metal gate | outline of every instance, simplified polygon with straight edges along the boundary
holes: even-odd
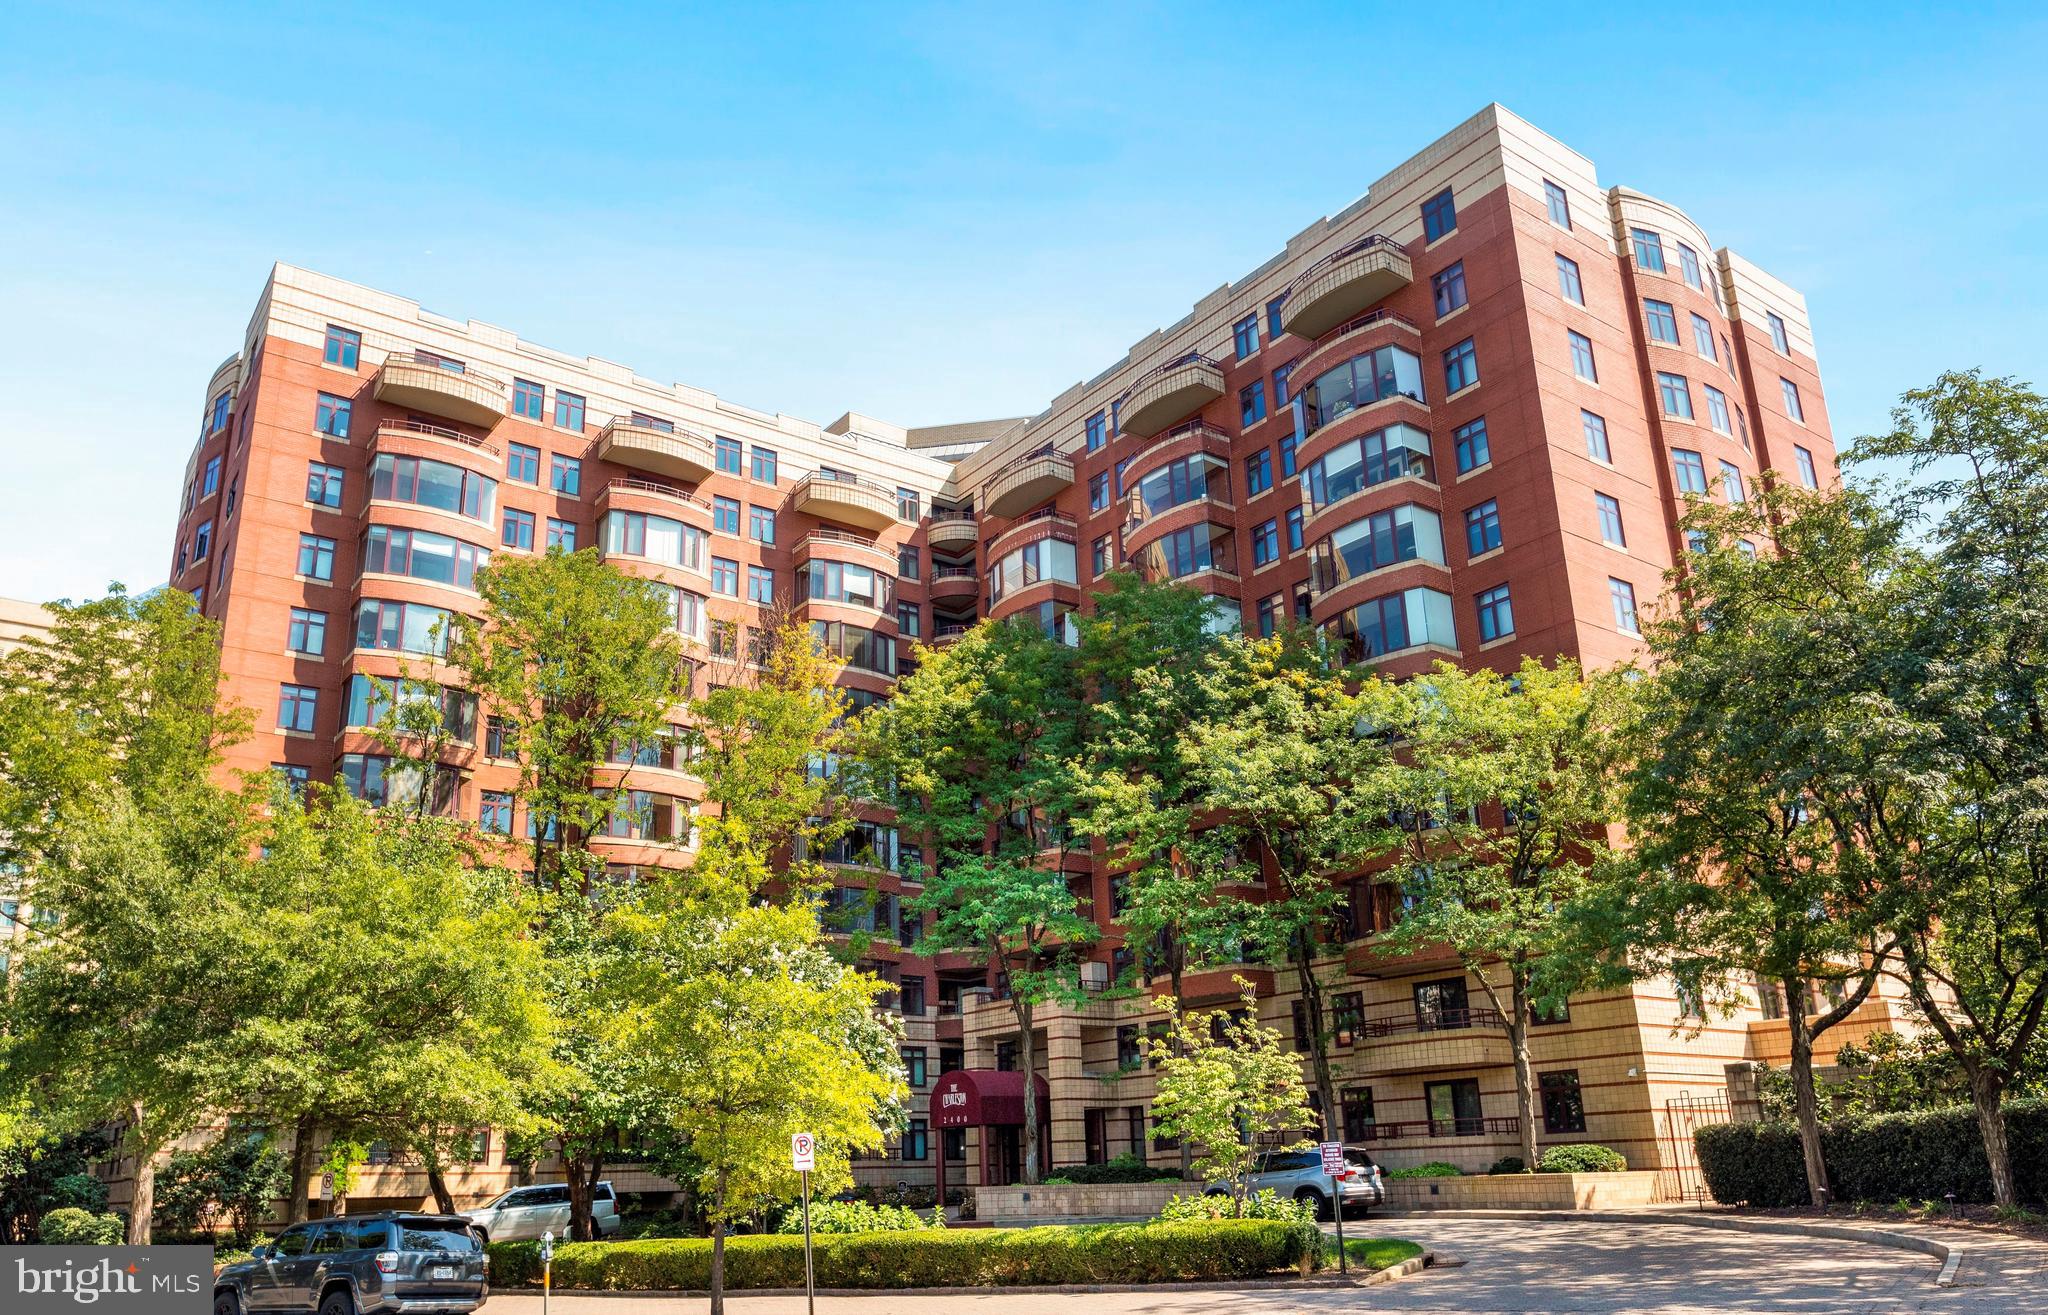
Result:
[[[1707,1191],[1700,1169],[1694,1133],[1699,1128],[1733,1121],[1728,1091],[1722,1089],[1699,1095],[1684,1093],[1666,1100],[1661,1139],[1664,1151],[1658,1186],[1660,1199],[1705,1202]]]

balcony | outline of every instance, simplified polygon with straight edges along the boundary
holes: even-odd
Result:
[[[979,575],[973,567],[935,566],[932,570],[928,593],[934,598],[947,597],[971,597],[977,594],[979,587]]]
[[[1191,353],[1143,375],[1121,398],[1120,433],[1149,438],[1184,420],[1224,393],[1223,371],[1214,361],[1197,353]]]
[[[1512,1063],[1512,1053],[1502,1016],[1492,1009],[1452,1009],[1426,1013],[1410,1012],[1364,1021],[1358,1032],[1357,1050],[1371,1073],[1399,1074],[1495,1067]]]
[[[955,642],[967,634],[972,627],[964,623],[943,623],[934,625],[931,642],[931,647],[943,647]]]
[[[714,448],[710,438],[687,431],[666,429],[627,417],[615,417],[600,432],[596,455],[603,461],[691,483],[701,482],[714,471]]]
[[[942,516],[935,514],[927,526],[927,543],[933,550],[954,551],[973,548],[978,536],[977,523],[972,516],[957,513]]]
[[[1074,483],[1073,462],[1048,446],[1015,461],[992,476],[983,486],[981,504],[987,513],[1003,517],[1014,517],[1053,498]]]
[[[488,428],[502,419],[508,408],[506,384],[493,377],[473,370],[460,362],[421,353],[394,353],[386,357],[374,380],[374,397],[381,402]]]
[[[793,559],[799,566],[812,561],[837,561],[868,565],[893,577],[899,565],[897,549],[884,546],[870,538],[849,532],[822,527],[807,532],[793,547]]]
[[[893,490],[848,476],[837,475],[826,471],[812,471],[797,482],[792,493],[793,504],[799,512],[819,519],[878,531],[898,523],[897,498]]]
[[[1298,276],[1290,287],[1283,310],[1285,332],[1313,340],[1351,319],[1412,283],[1412,269],[1406,252],[1391,239],[1375,234],[1322,259]]]
[[[1374,1124],[1365,1129],[1364,1134],[1358,1141],[1368,1145],[1377,1142],[1464,1137],[1512,1138],[1519,1135],[1519,1118],[1499,1117],[1436,1119]]]

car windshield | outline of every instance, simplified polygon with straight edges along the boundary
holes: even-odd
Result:
[[[478,1250],[477,1240],[471,1231],[446,1221],[419,1219],[401,1219],[397,1221],[401,1233],[401,1247],[407,1251],[432,1251],[473,1252]]]

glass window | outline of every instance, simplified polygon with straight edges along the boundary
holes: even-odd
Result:
[[[1592,344],[1586,336],[1575,331],[1568,331],[1568,339],[1575,376],[1585,381],[1597,383],[1598,379]]]
[[[507,450],[507,478],[515,482],[538,484],[539,461],[540,453],[538,448],[519,443],[509,443]]]
[[[749,537],[765,545],[774,545],[776,541],[776,512],[772,509],[749,504]]]
[[[536,521],[534,512],[508,508],[503,511],[501,541],[505,546],[529,550],[533,547]]]
[[[546,523],[546,546],[551,549],[558,548],[565,552],[572,552],[576,551],[577,525],[573,522],[550,517]]]
[[[1491,462],[1490,446],[1485,420],[1481,417],[1458,427],[1454,432],[1454,446],[1457,468],[1462,475]]]
[[[1297,453],[1298,440],[1293,434],[1281,437],[1277,445],[1280,456],[1281,474],[1283,478],[1290,478],[1297,475]]]
[[[1236,358],[1241,359],[1247,358],[1259,349],[1259,327],[1258,318],[1255,314],[1244,317],[1233,325],[1233,334]]]
[[[1433,589],[1416,588],[1372,600],[1344,612],[1324,627],[1341,662],[1354,663],[1425,644],[1456,647],[1450,596]]]
[[[1447,188],[1423,204],[1422,211],[1426,241],[1433,242],[1455,230],[1457,226],[1457,221],[1452,189]]]
[[[1111,500],[1109,472],[1105,470],[1092,475],[1089,480],[1089,505],[1091,512],[1098,512],[1107,509]]]
[[[775,450],[756,445],[750,450],[750,477],[754,480],[772,485],[778,481],[778,456]]]
[[[1240,409],[1241,427],[1253,425],[1264,419],[1267,414],[1267,399],[1263,380],[1256,380],[1240,390]]]
[[[1266,306],[1268,336],[1273,339],[1279,338],[1283,332],[1283,311],[1285,298],[1284,294],[1270,300]]]
[[[1304,515],[1302,507],[1296,506],[1286,511],[1285,520],[1287,546],[1290,551],[1298,551],[1303,547],[1304,527]]]
[[[1259,600],[1256,609],[1256,618],[1257,632],[1260,637],[1271,637],[1276,633],[1284,603],[1282,596],[1273,595]]]
[[[302,533],[299,538],[299,548],[296,571],[300,576],[323,581],[332,579],[335,542],[330,538]]]
[[[1103,535],[1095,539],[1091,546],[1091,575],[1098,578],[1107,573],[1110,567],[1112,535]]]
[[[1682,279],[1687,285],[1705,291],[1705,282],[1697,253],[1687,244],[1680,242],[1678,246]]]
[[[1429,435],[1411,426],[1397,424],[1344,442],[1308,465],[1303,475],[1313,510],[1317,510],[1385,481],[1405,477],[1433,479]]]
[[[1280,553],[1278,519],[1269,519],[1256,527],[1253,533],[1253,563],[1255,567],[1267,566],[1278,560]]]
[[[291,608],[288,635],[288,649],[293,652],[313,656],[322,656],[324,649],[324,641],[327,617],[325,612],[299,608]]]
[[[194,532],[193,541],[193,555],[192,559],[195,563],[206,558],[210,551],[211,536],[213,522],[209,520],[200,524]]]
[[[1419,402],[1425,401],[1420,358],[1405,349],[1392,345],[1372,350],[1322,373],[1297,394],[1303,437],[1357,409],[1391,397],[1404,396]]]
[[[1045,581],[1077,583],[1076,545],[1063,539],[1043,539],[1023,546],[1007,554],[988,569],[989,603],[993,605],[1007,595]]]
[[[711,582],[713,591],[720,594],[737,597],[739,586],[739,564],[733,560],[714,556],[711,560]]]
[[[712,500],[714,527],[715,532],[737,536],[740,532],[740,502],[736,499],[715,494]]]
[[[1500,547],[1502,542],[1497,502],[1490,499],[1465,511],[1465,518],[1468,540],[1468,554],[1473,558]]]
[[[1138,568],[1145,578],[1152,581],[1178,579],[1204,571],[1220,571],[1235,574],[1238,568],[1234,555],[1233,533],[1225,526],[1204,522],[1194,526],[1173,532],[1146,546],[1138,555]]]
[[[1692,312],[1691,318],[1696,352],[1707,359],[1719,361],[1711,322],[1696,312]]]
[[[1271,458],[1269,449],[1262,448],[1244,460],[1247,498],[1256,497],[1272,488]]]
[[[1087,418],[1084,424],[1085,432],[1085,450],[1091,453],[1100,449],[1106,444],[1106,412],[1098,411]]]
[[[921,636],[921,609],[917,604],[909,602],[900,602],[897,606],[897,617],[899,633],[906,638],[917,638]]]
[[[341,507],[345,474],[342,469],[320,463],[309,463],[306,499],[316,505],[331,508]]]
[[[286,763],[272,763],[272,771],[281,778],[289,794],[296,798],[302,798],[310,780],[310,769],[305,766]],[[11,914],[15,907],[11,903],[0,906],[0,914]],[[5,956],[0,954],[0,970],[5,968]]]
[[[510,836],[513,828],[514,797],[510,793],[494,791],[481,791],[480,796],[479,829],[486,833]]]
[[[512,392],[512,409],[515,416],[536,421],[544,420],[545,412],[544,401],[545,395],[544,385],[515,377]]]
[[[901,545],[898,551],[899,577],[914,580],[920,579],[921,557],[920,549],[914,545]]]
[[[1688,381],[1684,376],[1665,372],[1657,372],[1657,379],[1661,405],[1664,414],[1671,417],[1689,420],[1693,418],[1693,414]]]
[[[1372,572],[1415,559],[1444,564],[1441,521],[1437,513],[1410,503],[1380,512],[1343,526],[1316,543],[1311,550],[1311,578],[1317,588],[1327,590]]]
[[[1481,592],[1476,598],[1477,615],[1482,642],[1488,642],[1513,633],[1514,625],[1509,585],[1503,584]]]
[[[585,414],[585,399],[580,395],[557,389],[554,413],[554,425],[580,434],[584,428]]]
[[[762,605],[771,605],[774,601],[773,572],[771,568],[753,565],[747,567],[748,581],[748,597],[750,602]]]
[[[1588,455],[1596,460],[1611,464],[1612,457],[1604,418],[1589,411],[1581,410],[1582,430]]]
[[[739,440],[724,436],[717,436],[714,441],[715,467],[719,472],[736,475],[742,473],[742,446]]]
[[[1453,393],[1478,382],[1479,377],[1474,340],[1469,338],[1443,353],[1443,363],[1446,392]]]
[[[1765,312],[1770,335],[1774,347],[1781,354],[1790,355],[1789,340],[1786,325],[1782,318],[1774,312]]]
[[[326,329],[323,359],[326,363],[352,369],[357,368],[361,338],[358,332],[330,324]]]
[[[1745,502],[1745,487],[1740,469],[1732,463],[1723,460],[1719,464],[1723,495],[1730,504]]]
[[[1618,500],[1609,495],[1596,492],[1594,496],[1601,534],[1604,543],[1616,547],[1626,547],[1626,541],[1621,518],[1621,508]]]
[[[921,495],[915,490],[899,487],[896,490],[897,515],[899,519],[914,523],[922,518],[922,504]]]
[[[1585,1115],[1578,1074],[1575,1070],[1539,1074],[1539,1085],[1545,1132],[1552,1134],[1573,1134],[1586,1132]]]
[[[1670,303],[1652,299],[1645,299],[1643,304],[1650,338],[1654,341],[1676,344],[1680,341],[1673,307]]]
[[[552,453],[550,468],[550,486],[554,492],[577,497],[580,493],[580,459]]]
[[[444,656],[456,622],[454,613],[445,609],[419,604],[372,598],[365,598],[357,605],[354,646],[360,649],[377,649],[417,653],[435,656]]]
[[[1652,272],[1664,272],[1665,268],[1660,235],[1654,231],[1638,228],[1630,228],[1631,242],[1636,263],[1639,268]]]
[[[828,656],[837,657],[853,668],[887,676],[897,675],[897,650],[893,639],[877,631],[837,621],[812,621],[811,628],[813,637]]]
[[[1439,318],[1466,305],[1468,300],[1462,261],[1458,261],[1432,276],[1432,288],[1435,313]]]
[[[1293,365],[1290,363],[1276,368],[1273,373],[1274,395],[1274,405],[1278,407],[1288,405],[1290,398],[1289,387]]]
[[[1585,302],[1579,266],[1576,262],[1560,253],[1555,256],[1560,295],[1567,301],[1583,306]]]
[[[1708,417],[1712,428],[1721,434],[1728,435],[1732,434],[1728,404],[1725,394],[1713,386],[1703,384],[1703,392],[1707,403]]]
[[[1544,185],[1546,204],[1550,220],[1568,230],[1572,227],[1570,216],[1568,197],[1564,189],[1554,182],[1546,179]]]
[[[455,465],[428,459],[379,453],[371,462],[371,500],[409,503],[457,514],[488,524],[492,521],[497,481]]]
[[[1704,494],[1707,490],[1707,484],[1704,463],[1700,453],[1682,449],[1673,449],[1673,456],[1675,481],[1681,494]]]
[[[1794,445],[1794,454],[1797,473],[1801,484],[1808,489],[1818,489],[1818,482],[1816,469],[1812,453],[1803,446]]]
[[[1789,380],[1781,378],[1781,387],[1786,413],[1795,422],[1804,423],[1803,407],[1799,390],[1796,384]]]
[[[1626,581],[1610,578],[1610,592],[1617,629],[1627,634],[1640,635],[1635,594],[1632,584]]]
[[[222,457],[214,456],[207,462],[203,472],[201,493],[201,497],[209,497],[218,491]]]
[[[278,725],[281,729],[311,734],[316,727],[318,688],[286,684],[281,686]]]
[[[352,409],[352,400],[322,392],[317,395],[316,410],[316,433],[340,439],[349,438]]]
[[[488,563],[491,550],[444,535],[372,524],[364,535],[363,571],[407,576],[468,589],[473,587],[475,570]]]

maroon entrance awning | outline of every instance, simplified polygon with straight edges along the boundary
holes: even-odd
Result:
[[[955,1070],[941,1076],[930,1097],[931,1122],[935,1128],[957,1128],[987,1126],[1022,1126],[1024,1121],[1024,1074],[1016,1071],[978,1070]],[[1043,1076],[1033,1076],[1039,1122],[1049,1122],[1049,1087]]]

